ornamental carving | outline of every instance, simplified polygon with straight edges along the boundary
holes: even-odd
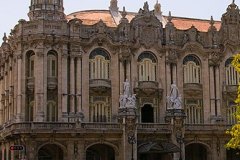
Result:
[[[175,50],[170,49],[166,58],[167,63],[171,63],[176,64],[178,59],[177,51]]]
[[[143,9],[144,10],[140,9],[139,12],[134,19],[130,23],[132,35],[132,39],[134,43],[139,43],[143,45],[147,48],[151,47],[155,43],[157,44],[162,42],[163,38],[162,33],[163,35],[163,27],[161,22],[154,16],[153,12],[150,12],[148,6],[147,1],[144,5]]]
[[[209,56],[210,57],[209,60],[209,65],[212,66],[218,66],[219,65],[221,61],[223,56],[222,55],[220,52],[211,52]]]

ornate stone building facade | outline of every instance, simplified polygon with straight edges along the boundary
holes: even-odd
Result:
[[[168,160],[184,159],[189,160],[235,160],[240,158],[233,150],[227,151],[223,146],[229,140],[224,131],[236,122],[232,115],[236,109],[234,101],[240,76],[231,65],[232,57],[240,51],[240,16],[238,7],[234,1],[228,6],[220,21],[175,17],[170,12],[168,16],[162,15],[160,3],[156,3],[154,10],[150,11],[147,1],[137,13],[129,13],[124,9],[120,12],[116,0],[111,0],[109,10],[96,10],[75,12],[67,16],[64,13],[63,0],[31,0],[29,12],[29,21],[20,20],[8,37],[4,36],[0,51],[0,90],[1,94],[0,113],[0,157],[4,160],[17,159],[40,160],[103,160],[151,160],[155,159]],[[119,100],[124,91],[123,84],[127,78],[130,83],[130,93],[136,96],[136,107],[120,107]],[[170,93],[170,87],[173,83],[177,85],[179,94],[182,98],[181,108],[168,110],[167,105],[167,97]],[[22,145],[24,149],[20,151],[9,150],[10,146]]]

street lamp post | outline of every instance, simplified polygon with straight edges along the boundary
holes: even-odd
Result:
[[[130,135],[128,137],[128,143],[132,145],[132,156],[131,160],[134,160],[133,150],[133,146],[136,142],[136,140],[134,134]]]
[[[177,134],[176,137],[178,144],[179,142],[180,148],[180,155],[179,160],[182,160],[182,145],[184,142],[184,138],[183,138],[181,133],[179,134]]]

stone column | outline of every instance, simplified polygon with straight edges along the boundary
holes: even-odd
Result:
[[[70,116],[74,116],[75,112],[75,62],[74,64],[75,57],[76,56],[72,55],[70,57],[70,97],[69,95],[70,101]]]
[[[177,81],[177,65],[174,63],[171,64],[172,68],[171,66],[172,70],[171,73],[172,71],[172,82],[176,82],[174,83],[178,84]]]
[[[39,122],[43,122],[44,120],[44,106],[45,108],[44,101],[44,71],[43,73],[44,65],[44,51],[43,49],[39,49],[36,53],[35,62],[34,70],[35,82],[35,103],[36,115],[35,120]]]
[[[119,77],[120,75],[119,79],[119,83],[120,89],[119,87],[120,93],[124,94],[123,93],[123,89],[122,85],[125,80],[124,79],[124,60],[120,60],[119,63]]]
[[[220,73],[219,66],[216,66],[215,69],[216,75],[215,73],[216,77],[216,101],[217,105],[216,103],[217,107],[217,115],[220,116],[221,114],[221,103],[220,98],[221,100],[221,93],[223,92],[220,92],[221,85],[220,84]]]
[[[81,112],[82,110],[82,60],[81,56],[78,56],[77,59],[77,66],[76,71],[77,69],[76,74],[77,74],[76,77],[77,77],[76,80],[76,89],[77,103],[76,101],[77,105],[77,112]]]
[[[84,119],[85,121],[89,121],[90,120],[89,113],[90,110],[89,105],[90,105],[89,102],[89,56],[88,54],[84,54],[82,57],[82,75],[85,75],[82,78],[82,103],[84,115],[85,118]]]
[[[214,77],[213,79],[214,75],[214,67],[212,66],[209,67],[210,73],[209,77],[210,79],[210,84],[209,82],[210,90],[210,114],[211,118],[213,116],[215,116],[215,97],[214,88],[215,90],[214,85]]]
[[[67,107],[68,93],[68,89],[67,91],[68,85],[67,87],[68,81],[67,83],[68,79],[68,76],[67,65],[68,67],[67,62],[68,55],[67,54],[67,50],[66,50],[62,53],[61,62],[61,77],[58,78],[61,78],[61,86],[62,92],[61,90],[62,96],[62,103],[61,101],[62,109],[61,107],[62,111],[62,120],[63,122],[67,122],[68,120],[68,111]]]
[[[17,103],[16,108],[17,112],[16,121],[19,122],[21,121],[21,115],[22,109],[21,111],[22,105],[21,107],[22,103],[22,88],[21,84],[22,80],[22,55],[18,54],[20,55],[17,55]]]
[[[86,154],[84,146],[84,139],[83,141],[82,139],[78,141],[78,158],[76,159],[81,160],[85,160],[86,158]]]
[[[74,157],[74,142],[72,141],[68,141],[67,144],[67,158],[68,160],[72,160]]]
[[[110,104],[112,104],[112,112],[111,116],[113,117],[114,116],[115,118],[118,112],[119,102],[119,80],[120,82],[119,75],[119,71],[118,73],[119,69],[118,56],[112,56],[111,62],[110,66],[111,65],[110,77],[111,81],[111,90],[112,88],[111,97],[112,97],[110,101],[111,101]],[[116,120],[116,119],[117,118],[113,119]]]

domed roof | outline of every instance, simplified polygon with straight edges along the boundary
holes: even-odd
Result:
[[[101,20],[109,27],[117,27],[117,25],[114,20],[109,10],[88,10],[86,11],[81,11],[72,13],[67,16],[67,19],[70,20],[75,18],[79,19],[84,23],[82,24],[88,25],[92,25],[97,23]]]
[[[117,27],[119,21],[117,21],[117,19],[121,19],[121,11],[119,11],[119,18],[118,16],[116,20],[116,15],[112,15],[111,11],[109,10],[87,10],[83,11],[80,11],[72,13],[68,15],[67,16],[67,20],[70,20],[76,18],[81,20],[84,25],[92,25],[97,23],[101,20],[109,27]],[[182,30],[186,30],[192,27],[193,26],[199,31],[203,32],[207,32],[210,26],[209,22],[211,21],[209,20],[197,19],[193,18],[179,17],[172,17],[172,22],[177,29]],[[138,13],[128,12],[126,17],[131,23],[131,21],[137,14]],[[218,31],[220,29],[221,23],[220,21],[215,21],[214,25]],[[167,22],[167,20],[168,16],[162,16],[162,18],[164,22],[162,23]],[[164,23],[163,26],[165,26]]]

